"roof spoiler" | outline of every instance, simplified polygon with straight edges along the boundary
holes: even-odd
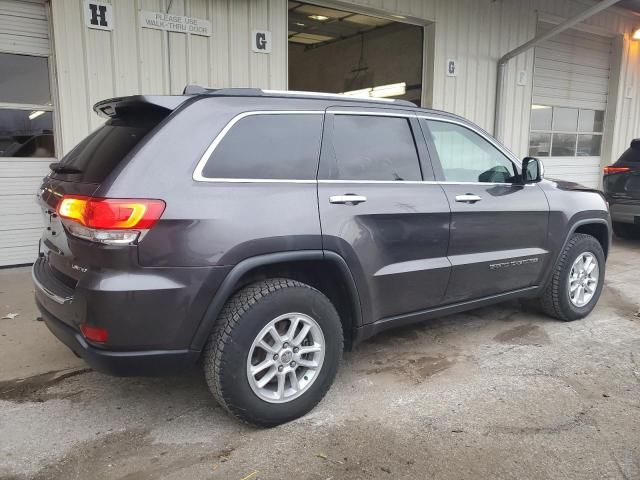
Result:
[[[177,95],[168,96],[154,95],[137,95],[131,96],[114,98],[101,101],[94,105],[93,110],[100,116],[104,118],[109,118],[116,117],[133,108],[149,108],[169,112],[174,110],[186,101],[190,97]]]

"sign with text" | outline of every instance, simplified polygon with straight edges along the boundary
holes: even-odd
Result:
[[[271,53],[271,32],[262,30],[255,30],[251,32],[252,51],[256,53]]]
[[[211,36],[211,23],[207,20],[158,12],[141,11],[139,15],[140,24],[142,27],[172,32],[187,33],[204,36]]]
[[[88,28],[103,30],[113,30],[113,15],[112,11],[113,7],[110,3],[100,2],[101,1],[84,0],[84,13],[85,23]]]

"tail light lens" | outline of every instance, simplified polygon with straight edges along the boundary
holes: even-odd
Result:
[[[85,324],[80,325],[80,329],[84,337],[88,340],[95,343],[105,343],[108,338],[108,333],[106,329]]]
[[[141,238],[160,218],[165,208],[165,203],[161,200],[137,199],[119,199],[97,198],[82,196],[68,195],[63,197],[58,206],[57,212],[71,234],[87,240],[108,244],[130,244]]]
[[[630,167],[621,167],[607,166],[605,167],[604,168],[604,174],[621,173],[630,171]]]

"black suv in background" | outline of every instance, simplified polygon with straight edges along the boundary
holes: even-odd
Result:
[[[102,101],[93,108],[108,120],[55,165],[38,193],[46,226],[33,272],[37,304],[50,331],[97,370],[123,376],[167,372],[202,361],[211,392],[234,415],[258,425],[275,425],[303,415],[321,400],[335,377],[343,349],[386,329],[518,297],[538,297],[545,313],[562,320],[576,320],[589,314],[600,297],[611,233],[609,212],[602,194],[575,184],[543,180],[542,163],[530,157],[521,162],[477,126],[456,115],[418,108],[402,101],[361,100],[343,96],[244,89],[210,90],[189,86],[181,96],[135,96]]]
[[[604,168],[603,186],[605,195],[609,202],[614,232],[621,238],[640,238],[640,139],[634,139],[629,147],[614,164]]]

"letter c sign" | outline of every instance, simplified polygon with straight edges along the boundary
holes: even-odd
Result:
[[[264,53],[266,54],[271,53],[271,31],[254,30],[251,35],[252,51],[256,53]]]

